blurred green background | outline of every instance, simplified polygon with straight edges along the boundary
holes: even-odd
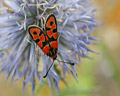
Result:
[[[96,28],[96,32],[92,34],[95,36],[102,39],[101,41],[97,41],[98,45],[96,46],[91,46],[92,49],[100,53],[99,55],[89,53],[91,54],[89,56],[93,58],[91,59],[82,59],[80,66],[76,66],[78,74],[78,84],[72,76],[67,74],[66,82],[67,80],[67,86],[62,82],[61,81],[59,85],[61,90],[60,96],[120,96],[120,49],[120,0],[92,0],[93,3],[95,8],[98,8],[97,15],[96,15],[98,22],[99,20],[102,24],[100,27]],[[22,78],[21,81],[17,81],[13,83],[10,82],[10,79],[6,81],[5,80],[5,74],[1,74],[3,75],[0,75],[0,96],[22,96]],[[46,85],[41,88],[41,86],[39,85],[37,85],[36,94],[34,95],[39,96],[52,96],[56,93],[52,92],[51,93],[51,88],[50,88]],[[26,90],[25,91],[25,95],[23,96],[31,96],[31,86],[30,84]]]

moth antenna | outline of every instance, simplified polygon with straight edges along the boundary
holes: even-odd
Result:
[[[74,65],[74,63],[68,62],[61,61],[57,59],[55,59],[59,62],[68,63],[66,64]]]
[[[54,59],[51,65],[44,76],[43,75],[43,79],[44,77],[45,79],[48,74],[50,70],[54,63]]]

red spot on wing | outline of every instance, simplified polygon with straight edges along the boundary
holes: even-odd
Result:
[[[49,41],[48,37],[46,35],[46,40]]]
[[[50,21],[55,21],[53,16],[52,18],[51,16]]]
[[[50,22],[52,22],[50,21],[55,22],[54,17],[50,17],[48,21],[47,22],[46,26],[49,27],[50,27]]]
[[[57,38],[57,33],[54,33],[53,36],[56,40]]]
[[[43,47],[43,45],[41,41],[40,41],[36,44],[41,48]]]
[[[51,26],[51,30],[55,29],[56,28],[56,24],[54,24]]]
[[[47,45],[42,49],[45,54],[46,54],[50,52],[50,47]]]
[[[34,35],[33,32],[36,32],[38,36],[40,32],[40,30],[38,28],[34,28],[30,30],[31,35]]]
[[[51,31],[47,31],[47,34],[50,38],[53,34],[53,32]]]
[[[33,38],[34,40],[39,39],[39,36],[38,35],[34,35]]]
[[[53,49],[58,48],[58,41],[53,41],[52,43],[51,41],[51,46]]]
[[[42,34],[40,37],[40,41],[44,42],[45,40],[45,36]]]

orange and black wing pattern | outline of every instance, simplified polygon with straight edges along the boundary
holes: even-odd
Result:
[[[58,46],[57,33],[57,27],[56,16],[55,18],[54,14],[51,14],[47,17],[45,27],[46,35],[48,36],[49,42],[48,40],[50,48],[50,52],[48,53],[48,57],[49,56],[54,59],[56,59],[57,55]]]
[[[33,40],[34,40],[39,47],[43,50],[44,54],[46,54],[46,56],[49,52],[50,48],[46,38],[46,34],[44,34],[43,30],[39,27],[34,25],[30,25],[28,28],[28,31]]]
[[[45,54],[50,57],[54,60],[56,59],[57,55],[58,46],[57,33],[57,25],[55,16],[52,14],[48,16],[46,21],[45,28],[44,30],[44,28],[42,29],[39,27],[35,25],[31,25],[28,27],[28,31],[31,37],[42,50],[44,53]]]

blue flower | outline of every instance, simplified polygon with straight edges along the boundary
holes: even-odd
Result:
[[[23,88],[25,88],[31,81],[32,85],[32,91],[34,91],[36,78],[37,79],[43,84],[43,77],[52,63],[52,61],[48,56],[44,54],[41,50],[34,42],[27,31],[27,27],[30,25],[38,25],[38,23],[41,23],[41,15],[45,17],[46,17],[51,13],[53,13],[56,17],[57,18],[58,34],[60,37],[58,45],[58,50],[57,59],[62,60],[60,61],[74,62],[76,66],[78,64],[79,64],[80,59],[83,58],[88,58],[89,51],[90,52],[95,53],[93,50],[89,49],[89,45],[91,45],[95,43],[96,38],[91,36],[91,33],[94,32],[95,27],[99,24],[95,21],[95,17],[94,13],[95,9],[92,9],[92,5],[90,1],[91,0],[16,0],[8,1],[10,0],[5,0],[5,2],[6,6],[2,6],[1,10],[0,23],[0,49],[5,50],[1,52],[0,53],[0,62],[2,62],[1,69],[1,73],[6,71],[7,75],[7,80],[10,75],[12,76],[12,81],[18,80],[23,77],[24,77],[23,84]],[[57,61],[55,61],[55,66],[52,67],[49,72],[47,76],[47,78],[49,86],[51,86],[51,78],[53,79],[56,89],[59,90],[58,84],[61,79],[65,78],[66,73],[71,73],[77,81],[76,75],[76,71],[75,66],[60,62],[57,64]],[[57,66],[61,67],[61,69],[57,67]]]

